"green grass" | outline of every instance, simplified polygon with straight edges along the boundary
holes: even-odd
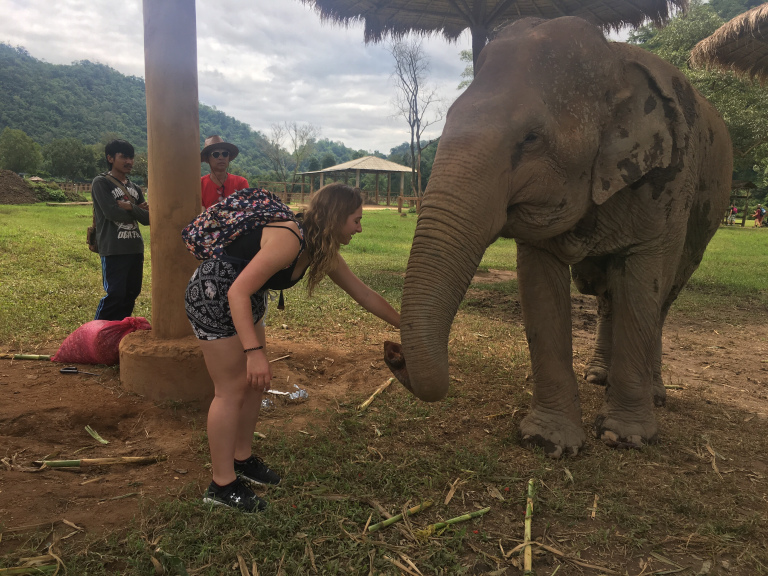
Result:
[[[99,257],[87,250],[84,237],[91,218],[90,207],[55,207],[34,206],[0,206],[0,273],[4,280],[0,285],[0,345],[8,349],[29,351],[56,344],[79,325],[91,319],[102,295]],[[677,312],[694,315],[702,308],[725,311],[740,303],[745,306],[768,303],[768,251],[764,250],[767,231],[758,229],[731,227],[720,229],[711,243],[699,268],[675,305]],[[356,274],[396,305],[401,297],[403,277],[416,221],[414,213],[404,218],[394,210],[366,211],[363,220],[364,233],[357,236],[342,252]],[[339,327],[371,327],[376,322],[326,279],[310,300],[300,288],[287,293],[288,305],[284,315],[273,314],[270,320],[275,323],[302,323],[310,333],[327,329],[329,318]],[[493,269],[514,270],[517,264],[514,241],[501,239],[488,248],[480,266],[481,270]],[[151,257],[147,245],[143,291],[137,302],[135,315],[151,318]],[[481,285],[475,287],[514,301],[518,289],[514,281]],[[149,245],[149,231],[144,228],[145,242]]]
[[[98,255],[89,252],[85,243],[85,231],[92,221],[90,207],[51,207],[39,204],[30,206],[0,206],[0,270],[3,280],[0,284],[0,343],[7,348],[29,351],[58,342],[76,327],[93,318],[98,301],[102,297],[100,263]],[[147,285],[138,301],[135,315],[150,316],[149,290]],[[149,277],[149,263],[147,263],[145,278]]]
[[[768,283],[768,252],[765,248],[768,241],[768,229],[761,229],[734,227],[721,227],[709,245],[701,265],[692,279],[690,284],[697,287],[707,287],[722,293],[731,294],[736,297],[752,297],[759,294],[765,294]]]

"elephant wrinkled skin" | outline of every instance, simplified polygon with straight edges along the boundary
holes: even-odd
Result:
[[[420,399],[433,402],[446,396],[448,385],[448,338],[451,324],[486,248],[499,237],[516,238],[519,291],[534,380],[533,405],[519,427],[524,443],[542,446],[549,455],[576,454],[585,441],[572,354],[570,275],[580,291],[597,296],[599,313],[595,351],[586,379],[606,386],[604,403],[595,423],[597,436],[609,445],[638,446],[654,440],[658,432],[652,405],[665,401],[660,375],[662,326],[670,306],[697,267],[727,205],[732,172],[731,142],[722,119],[676,68],[644,50],[622,43],[608,43],[597,28],[576,17],[551,20],[523,19],[504,29],[480,54],[475,79],[449,111],[418,220],[404,284],[401,327],[402,347],[388,342],[386,356],[396,376]]]

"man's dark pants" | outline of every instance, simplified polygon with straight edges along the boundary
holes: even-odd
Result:
[[[122,320],[132,314],[135,302],[141,291],[143,274],[144,253],[137,254],[115,255],[101,257],[102,268],[103,286],[107,294],[100,301],[96,311],[95,320]]]

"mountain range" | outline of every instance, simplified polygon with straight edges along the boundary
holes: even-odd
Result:
[[[139,150],[145,150],[147,145],[147,129],[144,79],[133,76],[126,76],[106,65],[85,60],[74,62],[69,65],[55,65],[35,58],[24,48],[0,43],[0,133],[6,127],[21,130],[42,146],[55,139],[76,138],[87,144],[96,144],[104,140],[105,135],[121,137],[129,141]],[[239,147],[241,152],[235,163],[240,172],[252,178],[273,168],[265,152],[267,141],[264,135],[248,125],[212,107],[199,103],[201,144],[207,135],[218,134]],[[340,163],[361,155],[366,151],[356,151],[340,143],[325,139],[317,142],[314,155],[316,161],[331,154]],[[304,169],[313,158],[309,157],[300,169]]]

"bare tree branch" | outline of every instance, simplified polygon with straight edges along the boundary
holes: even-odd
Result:
[[[437,89],[427,84],[430,62],[422,47],[422,40],[418,38],[390,42],[388,49],[395,61],[392,77],[395,88],[393,104],[399,115],[403,117],[409,126],[410,134],[410,150],[412,174],[412,184],[414,191],[418,196],[422,196],[421,173],[421,153],[429,143],[423,146],[421,140],[425,130],[431,125],[443,119],[445,110],[442,100],[438,96]]]
[[[288,154],[284,147],[284,142],[286,138],[286,128],[281,124],[276,123],[271,125],[271,131],[269,137],[265,138],[266,143],[264,147],[264,151],[280,181],[286,182],[287,166],[287,160]]]
[[[295,163],[292,178],[292,191],[296,181],[297,173],[301,164],[314,150],[316,141],[319,137],[321,133],[321,128],[310,123],[301,125],[295,122],[285,123],[285,128],[288,134],[292,149],[291,155]]]
[[[281,124],[277,123],[271,125],[270,136],[266,140],[264,152],[272,165],[274,171],[281,182],[288,182],[288,172],[292,170],[291,177],[292,191],[297,179],[297,173],[301,165],[312,153],[317,139],[321,133],[321,128],[310,123],[302,124],[286,121]]]

